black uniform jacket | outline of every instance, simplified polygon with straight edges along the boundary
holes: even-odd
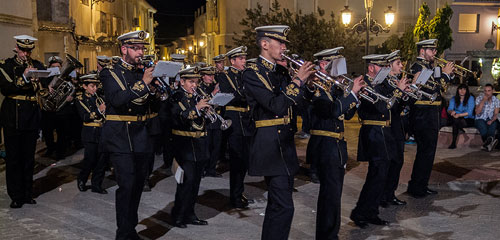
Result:
[[[412,119],[412,127],[416,129],[432,129],[438,131],[440,124],[440,105],[422,105],[417,101],[415,104],[411,105],[410,115],[410,119]],[[432,76],[428,81],[432,81],[436,83],[434,89],[423,87],[420,89],[430,94],[437,93],[438,96],[436,102],[442,101],[441,93],[446,91],[450,78],[448,75],[441,72],[440,77],[436,77]],[[415,74],[419,72],[423,69],[434,69],[430,63],[422,58],[418,57],[415,63],[411,66],[410,73]],[[422,101],[423,100],[430,100],[423,97]]]
[[[344,167],[347,161],[347,147],[346,142],[343,138],[339,139],[321,135],[314,134],[315,131],[340,133],[344,133],[344,120],[349,120],[355,115],[358,101],[352,92],[345,98],[343,92],[333,87],[329,92],[318,88],[312,91],[306,90],[306,99],[311,99],[312,104],[311,125],[311,137],[308,143],[307,150],[307,162],[310,163],[314,160],[326,155],[330,159],[337,162],[339,167]]]
[[[25,81],[23,74],[27,66],[16,56],[0,61],[0,91],[5,97],[1,106],[0,113],[0,126],[20,130],[39,130],[41,114],[39,106],[35,99],[38,88],[38,84],[31,82],[28,78],[28,82]],[[32,60],[33,67],[40,70],[45,69],[44,65],[40,62],[36,60]],[[8,96],[27,96],[29,100],[12,99]]]
[[[205,119],[201,112],[196,110],[196,106],[197,102],[196,97],[181,88],[175,92],[170,99],[170,108],[172,119],[172,133],[175,150],[174,156],[179,163],[183,161],[204,161],[209,159],[208,143],[206,135]]]
[[[92,95],[88,93],[84,93],[77,96],[75,101],[77,110],[79,115],[84,123],[82,128],[81,137],[83,142],[99,143],[101,132],[102,124],[105,118],[103,114],[98,110],[99,104],[97,101],[98,97],[96,94]]]
[[[374,104],[363,98],[361,98],[361,103],[358,112],[359,117],[362,123],[359,135],[358,148],[358,161],[378,161],[391,159],[394,151],[391,150],[395,143],[392,130],[390,126],[384,126],[368,124],[363,124],[363,121],[369,120],[367,121],[387,122],[391,125],[391,113],[392,109],[397,107],[403,94],[400,89],[395,89],[389,85],[386,79],[381,83],[373,87],[371,83],[374,80],[367,76],[363,80],[377,92],[387,97],[391,97],[395,94],[397,100],[391,109],[388,109],[386,102],[380,100],[374,103]]]
[[[151,112],[150,104],[156,99],[150,95],[148,88],[142,79],[143,75],[143,71],[132,66],[126,63],[122,60],[117,63],[102,70],[99,75],[102,83],[106,98],[106,113],[107,119],[110,115],[131,116],[145,116]],[[158,124],[150,124],[154,118],[141,121],[114,121],[108,120],[104,123],[102,131],[101,140],[104,152],[131,153],[131,152],[144,153],[149,153],[153,152],[153,145],[152,132],[158,132],[152,127]]]
[[[405,94],[403,94],[403,95],[395,104],[391,110],[391,128],[393,136],[396,141],[406,141],[405,134],[408,131],[405,131],[404,126],[402,119],[402,115],[401,115],[403,111],[408,105],[413,104],[416,100],[410,97],[404,98]],[[399,79],[395,76],[388,76],[388,79],[385,80],[383,84],[388,84],[389,79],[392,79],[392,81],[398,80]]]
[[[246,100],[245,92],[245,88],[242,79],[242,75],[243,71],[240,71],[233,67],[229,67],[229,69],[223,73],[222,77],[219,77],[218,81],[219,81],[220,92],[225,93],[231,93],[234,95],[234,99],[226,105],[225,109],[224,118],[232,120],[231,131],[234,133],[239,133],[244,136],[251,136],[254,131],[254,125],[252,121],[250,111],[245,112],[239,111],[229,110],[230,107],[235,107],[239,108],[248,109],[248,104]]]
[[[262,57],[259,57],[256,65],[252,65],[243,72],[243,81],[246,92],[247,100],[251,110],[253,118],[257,126],[261,120],[284,119],[289,119],[292,115],[292,106],[303,100],[304,90],[291,81],[287,69],[279,65],[273,64]],[[291,124],[282,124],[264,127],[257,127],[251,141],[248,171],[250,175],[261,176],[292,175],[296,173],[299,168],[294,140],[294,133]]]

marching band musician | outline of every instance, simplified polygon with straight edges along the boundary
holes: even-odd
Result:
[[[338,239],[338,235],[341,219],[341,199],[345,168],[347,161],[347,146],[343,136],[344,130],[344,119],[348,120],[353,117],[357,109],[358,99],[356,95],[362,86],[362,77],[360,76],[354,80],[352,92],[346,97],[342,96],[344,92],[335,87],[323,90],[318,87],[312,90],[306,92],[306,99],[312,99],[311,124],[311,137],[308,143],[307,150],[307,161],[313,160],[317,166],[317,173],[319,178],[320,188],[317,206],[316,229],[316,239]],[[319,71],[327,74],[326,67],[332,58],[338,55],[339,50],[344,48],[342,47],[324,50],[315,54],[319,65]]]
[[[173,122],[172,127],[173,141],[175,149],[175,158],[180,167],[184,172],[182,182],[177,184],[174,207],[172,209],[172,215],[176,227],[183,228],[187,228],[186,224],[201,225],[207,225],[208,221],[200,220],[196,215],[194,209],[204,167],[210,156],[207,141],[207,136],[205,119],[202,110],[209,107],[207,98],[197,98],[196,88],[200,78],[201,77],[196,67],[191,67],[183,70],[179,72],[180,80],[180,88],[173,95],[170,100],[170,109]]]
[[[45,69],[44,65],[40,62],[31,58],[31,53],[35,46],[36,38],[26,35],[21,35],[13,37],[16,41],[15,49],[16,55],[10,58],[0,61],[0,91],[5,96],[0,111],[0,125],[4,130],[6,157],[6,182],[8,194],[12,201],[10,205],[11,208],[20,208],[25,204],[36,204],[36,202],[32,197],[33,172],[34,168],[34,157],[40,122],[41,113],[37,101],[36,93],[39,89],[38,79],[28,78],[27,75],[30,70]]]
[[[100,77],[106,97],[106,120],[102,129],[101,139],[102,151],[109,154],[109,158],[113,164],[118,186],[116,193],[116,212],[117,226],[116,239],[138,239],[139,237],[135,229],[138,222],[138,208],[148,168],[148,161],[152,157],[154,144],[150,132],[155,131],[149,123],[157,115],[149,113],[152,99],[148,85],[151,84],[153,68],[149,68],[143,71],[138,66],[144,54],[144,45],[148,43],[147,38],[148,34],[143,30],[122,34],[118,39],[121,43],[120,49],[122,56],[115,65],[109,66],[100,72]]]
[[[440,123],[441,91],[445,91],[450,80],[450,75],[453,71],[455,65],[449,61],[444,68],[433,68],[432,65],[438,44],[437,39],[429,39],[416,43],[418,52],[418,56],[416,62],[412,64],[410,73],[415,75],[425,69],[434,70],[434,77],[428,80],[434,82],[433,87],[429,88],[423,86],[422,90],[431,94],[437,93],[438,97],[436,101],[422,100],[417,101],[410,107],[410,124],[413,128],[415,139],[417,143],[417,151],[412,171],[411,179],[408,184],[407,192],[412,196],[416,198],[421,198],[428,195],[437,194],[437,192],[428,188],[428,183],[432,169],[436,150]]]
[[[86,183],[91,173],[92,173],[91,184],[91,191],[101,194],[107,194],[106,190],[102,188],[102,184],[105,173],[106,162],[102,155],[98,150],[98,146],[101,134],[101,130],[105,117],[105,112],[106,106],[103,100],[96,93],[99,82],[99,78],[96,73],[83,76],[79,78],[83,83],[84,93],[76,97],[77,103],[76,105],[78,113],[83,121],[82,133],[81,134],[84,147],[84,158],[82,163],[83,167],[78,176],[77,181],[77,188],[82,192],[87,190]]]
[[[109,57],[102,55],[101,55],[96,57],[97,61],[97,73],[101,72],[105,67],[111,65],[112,63],[112,59],[113,58]]]
[[[244,195],[244,181],[248,166],[249,147],[250,137],[253,132],[253,123],[250,116],[248,103],[247,103],[242,80],[242,72],[246,67],[246,46],[241,46],[231,50],[225,54],[231,62],[231,66],[224,74],[225,77],[219,78],[220,92],[225,93],[232,93],[235,97],[225,107],[224,119],[230,119],[233,123],[227,131],[228,137],[228,146],[230,161],[230,203],[235,208],[244,208],[248,207],[249,201]]]
[[[390,205],[407,205],[406,201],[398,199],[395,195],[395,192],[398,186],[400,174],[404,161],[405,131],[401,114],[406,106],[414,102],[413,98],[402,98],[391,108],[391,129],[394,140],[394,145],[388,146],[392,152],[389,166],[388,173],[383,195],[380,203],[382,207],[386,208]],[[382,84],[389,85],[388,81],[392,81],[395,83],[402,81],[406,82],[407,78],[398,79],[398,76],[402,73],[403,67],[401,60],[400,51],[396,50],[387,56],[387,61],[391,70],[387,78]]]
[[[219,158],[221,145],[222,134],[221,125],[221,121],[217,119],[217,121],[213,123],[208,123],[206,127],[207,131],[208,143],[209,147],[210,155],[209,161],[205,167],[203,176],[216,177],[223,177],[218,173],[216,172],[216,168],[217,162]],[[201,82],[197,89],[203,97],[204,96],[210,98],[216,95],[219,91],[219,85],[214,82],[215,67],[206,67],[200,69],[201,78]],[[218,114],[220,114],[220,108],[215,108]]]
[[[257,42],[260,49],[260,55],[255,65],[250,65],[243,73],[242,78],[248,103],[255,121],[256,130],[251,139],[248,174],[255,176],[264,176],[268,189],[268,199],[262,231],[262,239],[287,239],[290,231],[294,210],[292,195],[293,189],[294,175],[298,172],[299,167],[294,140],[294,134],[290,125],[291,108],[303,99],[303,91],[301,87],[313,71],[311,62],[304,63],[299,69],[297,74],[292,80],[286,68],[276,63],[277,60],[283,60],[282,55],[286,49],[287,37],[289,27],[282,25],[261,26],[255,29],[257,33]]]
[[[351,212],[350,219],[358,226],[362,228],[366,228],[368,223],[376,225],[388,225],[387,221],[383,220],[378,217],[379,211],[378,209],[383,195],[383,191],[386,183],[390,162],[392,158],[392,148],[395,144],[391,129],[391,109],[388,109],[388,104],[384,101],[380,100],[373,103],[363,98],[359,107],[358,114],[362,125],[359,133],[358,152],[358,161],[368,161],[369,164],[367,176],[355,208]],[[407,86],[406,82],[402,81],[398,82],[398,88],[393,88],[382,83],[374,86],[372,82],[380,70],[384,67],[388,65],[386,60],[387,54],[373,54],[362,57],[367,61],[368,66],[367,73],[364,78],[364,82],[370,87],[383,96],[396,96],[397,100],[401,100],[402,92]]]

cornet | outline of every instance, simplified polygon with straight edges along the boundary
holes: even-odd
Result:
[[[216,123],[217,119],[221,121],[221,124],[220,129],[224,131],[228,129],[231,125],[232,124],[232,120],[228,119],[228,120],[223,119],[215,110],[210,104],[209,107],[202,109],[201,111],[205,117],[211,121],[211,123]],[[208,96],[203,96],[199,95],[195,88],[192,88],[193,92],[194,97],[195,95],[196,102],[198,102],[202,99],[209,98]]]
[[[417,96],[419,101],[423,96],[427,98],[432,102],[434,102],[437,98],[438,97],[437,93],[435,93],[431,94],[426,92],[421,89],[423,87],[433,90],[435,89],[438,84],[438,83],[429,79],[426,83],[422,85],[410,84],[409,89]],[[414,75],[403,70],[402,69],[403,77],[403,78],[407,76],[414,76]],[[429,83],[430,85],[426,84]]]
[[[333,86],[334,85],[340,88],[344,92],[344,96],[348,96],[349,95],[351,91],[353,86],[353,82],[349,82],[341,81],[337,80],[326,74],[319,71],[317,71],[313,74],[322,82],[321,84],[317,83],[313,83],[317,86],[321,88],[326,91],[329,91],[332,85]],[[291,68],[292,68],[294,72],[298,72],[298,68],[299,68],[304,64],[304,60],[298,59],[298,56],[291,57],[286,55],[287,54],[282,53],[281,56],[291,62]]]
[[[453,73],[454,73],[459,76],[463,77],[464,76],[468,73],[473,74],[474,77],[476,77],[476,73],[460,65],[456,64],[454,64],[454,68]],[[450,61],[436,57],[434,57],[435,63],[442,68]]]
[[[411,88],[409,89],[413,91],[408,92],[406,91],[402,91],[404,95],[403,98],[402,96],[403,101],[407,101],[409,98],[409,97],[413,98],[417,100],[420,100],[421,96],[417,95],[417,93],[415,93]],[[394,77],[389,77],[388,81],[389,85],[395,89],[398,88],[396,80],[398,79]]]

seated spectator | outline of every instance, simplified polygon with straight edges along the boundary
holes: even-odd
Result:
[[[484,143],[483,148],[488,151],[490,151],[495,147],[499,140],[494,138],[496,128],[498,123],[497,119],[499,111],[500,105],[500,100],[493,96],[493,86],[490,84],[486,84],[484,87],[484,94],[480,95],[476,100],[475,121],[475,126],[479,131],[481,136]]]
[[[459,130],[463,130],[463,128],[470,127],[474,126],[474,97],[470,93],[467,84],[460,84],[456,90],[456,94],[450,101],[449,106],[447,110],[451,117],[452,129],[453,137],[451,145],[450,144],[449,149],[456,149],[456,142]]]

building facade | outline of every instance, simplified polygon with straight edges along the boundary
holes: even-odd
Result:
[[[245,9],[257,8],[258,5],[262,6],[264,13],[268,12],[275,0],[207,0],[206,4],[198,9],[195,13],[194,30],[192,34],[181,39],[177,39],[167,51],[170,53],[179,53],[184,52],[188,57],[188,62],[205,61],[211,62],[213,57],[219,54],[227,52],[231,47],[235,47],[233,38],[241,34],[243,29],[239,22],[246,17]],[[371,17],[384,25],[384,12],[390,5],[396,12],[395,22],[391,28],[389,33],[380,33],[376,38],[372,33],[372,39],[369,46],[373,48],[383,42],[392,34],[402,34],[409,27],[415,24],[418,14],[418,9],[424,1],[422,0],[375,0]],[[340,19],[340,11],[344,9],[343,5],[349,7],[353,13],[351,24],[362,20],[365,16],[364,0],[277,0],[283,10],[285,8],[295,12],[300,12],[304,14],[312,13],[316,13],[318,8],[326,11],[324,17],[329,18],[332,11]],[[437,8],[442,7],[445,3],[449,3],[453,0],[426,0],[429,6],[432,14],[435,14]]]
[[[97,68],[96,56],[103,55],[111,56],[119,55],[119,44],[116,38],[120,35],[127,32],[141,29],[150,33],[150,43],[148,53],[153,53],[155,48],[154,39],[154,25],[153,14],[157,11],[144,0],[36,0],[36,8],[38,24],[34,35],[39,39],[38,43],[39,59],[46,63],[50,56],[57,55],[64,58],[66,53],[76,57],[85,67],[79,72],[86,73]]]

